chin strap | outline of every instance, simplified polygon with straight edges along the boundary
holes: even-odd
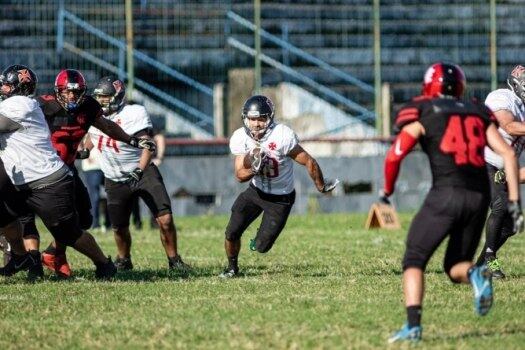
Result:
[[[385,180],[384,187],[384,193],[388,196],[394,192],[395,183],[399,173],[400,164],[402,160],[412,149],[417,144],[417,139],[405,131],[401,131],[388,151],[386,155],[384,166],[384,176]]]

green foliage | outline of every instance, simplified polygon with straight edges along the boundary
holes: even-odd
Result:
[[[357,214],[293,216],[273,249],[266,255],[248,251],[248,241],[255,233],[256,223],[246,232],[240,257],[241,278],[222,280],[217,277],[224,266],[223,235],[228,217],[199,217],[178,219],[180,249],[185,260],[196,269],[188,278],[168,273],[166,260],[156,230],[133,232],[133,260],[136,270],[120,274],[115,281],[103,283],[94,280],[93,268],[86,258],[69,249],[69,258],[77,277],[72,281],[58,281],[48,274],[43,282],[27,284],[22,273],[10,279],[0,278],[0,348],[65,349],[83,348],[110,349],[165,348],[196,349],[311,349],[383,349],[390,334],[402,325],[405,319],[401,286],[401,261],[406,231],[412,215],[401,215],[403,229],[398,231],[367,231],[363,229],[366,216]],[[442,271],[443,246],[429,264],[423,319],[423,342],[419,348],[448,349],[520,349],[525,343],[525,304],[523,294],[525,287],[525,234],[510,239],[499,255],[509,279],[495,282],[495,307],[488,316],[481,318],[474,314],[471,288],[467,285],[453,285]],[[115,255],[113,235],[97,233],[96,237],[108,254]],[[43,233],[43,246],[51,237]]]

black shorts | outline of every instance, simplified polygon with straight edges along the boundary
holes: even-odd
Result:
[[[58,242],[68,245],[73,245],[83,232],[79,225],[77,213],[73,205],[75,202],[75,189],[74,178],[70,175],[66,175],[57,182],[40,189],[14,190],[5,199],[6,205],[11,212],[17,217],[23,216],[33,212],[40,217],[47,228]]]
[[[490,193],[479,192],[457,187],[441,187],[431,189],[422,207],[413,220],[407,237],[405,254],[403,260],[403,269],[411,267],[417,267],[424,270],[429,260],[442,241],[449,235],[449,240],[444,260],[444,270],[448,273],[451,267],[460,262],[471,261],[478,246],[487,214],[490,198]]]
[[[158,169],[154,164],[150,164],[146,168],[141,179],[137,185],[132,187],[128,183],[113,181],[109,179],[105,179],[105,188],[107,195],[107,204],[109,216],[114,229],[128,227],[132,208],[133,200],[136,196],[142,198],[152,213],[155,218],[163,215],[172,213],[171,206],[171,201],[168,194],[161,175]]]
[[[73,177],[75,192],[75,200],[74,204],[77,212],[79,224],[81,229],[86,230],[90,228],[92,224],[93,218],[91,214],[91,204],[89,194],[86,188],[78,174],[76,168],[72,167]],[[22,227],[24,238],[34,238],[39,237],[39,233],[36,227],[35,220],[35,214],[32,212],[19,217],[19,221]]]
[[[227,240],[234,241],[240,239],[242,235],[249,225],[262,213],[264,213],[261,224],[257,232],[255,239],[255,247],[258,252],[264,253],[270,250],[276,240],[284,228],[291,210],[295,201],[295,191],[289,194],[283,195],[277,195],[267,194],[251,185],[247,189],[238,196],[232,207],[232,212],[225,234]]]

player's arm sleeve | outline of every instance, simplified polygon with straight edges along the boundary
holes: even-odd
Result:
[[[1,114],[0,115],[0,133],[8,133],[16,131],[23,128],[23,127],[20,123],[16,122]]]
[[[396,120],[396,127],[401,130],[386,155],[384,165],[384,191],[387,196],[394,192],[395,183],[398,176],[401,162],[416,144],[418,138],[413,136],[402,128],[407,125],[416,121],[419,121],[419,110],[415,107],[408,106],[407,108],[404,108],[399,111]]]
[[[385,177],[384,190],[385,194],[389,195],[393,193],[395,185],[399,172],[401,162],[417,143],[417,139],[415,138],[407,132],[401,131],[396,138],[396,139],[388,151],[385,159],[384,168],[384,179]]]

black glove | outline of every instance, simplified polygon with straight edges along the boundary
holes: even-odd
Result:
[[[76,159],[85,159],[89,158],[90,154],[90,150],[88,149],[83,149],[78,151],[77,151],[76,155]]]
[[[255,147],[254,149],[250,151],[251,169],[252,173],[256,175],[260,173],[262,170],[264,163],[265,160],[267,156],[266,152],[259,147]]]
[[[134,136],[133,135],[130,139],[129,144],[134,147],[142,149],[146,149],[152,152],[156,151],[156,145],[154,141],[146,138],[138,138]]]
[[[379,193],[379,198],[378,198],[380,203],[388,205],[391,205],[391,203],[389,199],[389,196],[392,194],[387,194],[384,190],[380,190]]]
[[[520,203],[517,201],[511,201],[508,205],[508,211],[512,218],[513,224],[513,232],[514,234],[523,232],[524,228],[524,219]]]
[[[129,172],[120,172],[125,175],[126,175],[127,179],[124,181],[127,183],[132,187],[133,187],[137,186],[143,175],[143,170],[137,167],[133,171]]]

